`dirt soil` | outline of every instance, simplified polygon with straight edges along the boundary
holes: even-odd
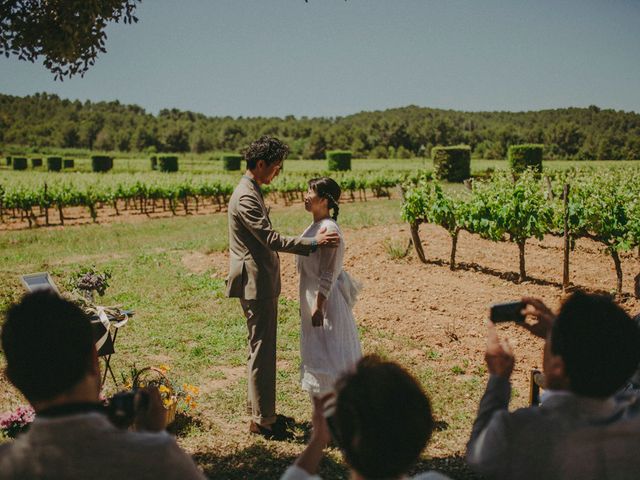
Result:
[[[415,340],[420,347],[410,352],[417,363],[437,362],[437,368],[450,369],[467,359],[472,366],[482,365],[485,348],[486,321],[491,303],[518,299],[524,295],[542,298],[551,308],[558,308],[563,298],[561,287],[563,257],[562,239],[554,238],[528,242],[526,254],[528,281],[517,284],[518,250],[515,244],[489,242],[463,231],[458,242],[457,269],[453,271],[449,268],[450,238],[444,230],[436,226],[422,226],[420,232],[428,263],[422,264],[413,251],[405,259],[393,259],[387,250],[389,242],[404,246],[410,238],[409,227],[404,225],[388,225],[345,231],[346,244],[345,269],[365,284],[354,313],[359,324],[388,331],[394,335]],[[571,280],[574,287],[594,292],[610,292],[615,288],[616,276],[612,260],[596,243],[581,239],[571,257]],[[514,388],[523,394],[517,403],[525,406],[529,389],[529,377],[531,368],[541,368],[543,342],[512,323],[500,325],[501,335],[508,338],[517,358],[513,379]],[[640,262],[632,253],[623,257],[623,269],[626,273],[623,294],[617,299],[630,314],[640,313],[640,301],[632,296],[634,275],[640,270]],[[298,282],[293,255],[281,254],[283,296],[297,301]],[[208,266],[219,272],[226,272],[228,259],[224,252],[209,255]],[[370,344],[363,345],[365,352],[375,348],[375,340],[369,339]],[[428,357],[435,350],[439,355],[437,360]]]

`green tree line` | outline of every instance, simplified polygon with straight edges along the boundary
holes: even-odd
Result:
[[[262,134],[274,135],[289,143],[293,158],[323,158],[326,150],[335,149],[351,150],[357,158],[404,158],[429,156],[432,146],[464,144],[469,145],[475,158],[504,159],[510,145],[524,143],[540,143],[546,146],[545,159],[640,159],[640,115],[636,113],[603,109],[595,106],[523,112],[467,112],[410,106],[382,111],[364,112],[342,117],[211,117],[198,113],[173,109],[163,109],[156,116],[135,105],[124,105],[117,101],[108,102],[72,101],[44,92],[24,97],[0,95],[0,144],[21,145],[32,148],[76,148],[128,152],[180,152],[237,151]]]

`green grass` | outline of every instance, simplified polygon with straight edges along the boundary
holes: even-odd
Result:
[[[17,276],[24,273],[49,270],[60,287],[79,267],[93,264],[99,269],[109,267],[113,274],[107,294],[98,302],[105,305],[117,304],[135,310],[135,315],[119,334],[112,363],[116,376],[133,366],[170,365],[170,374],[179,381],[201,386],[195,417],[180,432],[180,443],[188,449],[211,478],[277,478],[301,451],[309,428],[310,406],[307,395],[299,389],[299,332],[298,303],[281,297],[278,330],[278,410],[298,419],[296,441],[272,444],[246,434],[245,394],[246,326],[238,301],[224,298],[224,271],[190,272],[182,262],[183,255],[194,253],[224,252],[227,247],[227,226],[225,213],[207,216],[186,216],[132,223],[116,223],[0,232],[0,312],[23,293]],[[483,386],[468,376],[434,368],[431,362],[416,362],[408,351],[425,347],[386,328],[361,328],[361,335],[370,352],[378,352],[409,367],[432,393],[435,416],[449,427],[436,433],[431,444],[452,455],[435,460],[439,469],[468,479],[459,454],[464,445],[476,407],[467,396],[460,398],[461,387],[477,399]],[[344,204],[339,218],[343,227],[353,229],[375,225],[399,223],[399,199]],[[272,215],[274,226],[284,234],[298,234],[311,220],[301,205],[299,210],[275,210]],[[337,450],[330,450],[320,472],[326,478],[344,478],[347,473]],[[0,413],[25,402],[0,376],[0,387],[8,393],[0,397]],[[436,362],[443,355],[429,347],[429,358]],[[424,459],[418,468],[428,468],[434,461]],[[235,380],[226,379],[230,370],[238,374]]]

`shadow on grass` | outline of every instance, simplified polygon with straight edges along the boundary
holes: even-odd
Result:
[[[205,475],[211,479],[279,479],[288,467],[293,464],[298,455],[282,452],[281,447],[275,444],[255,444],[226,455],[219,455],[214,452],[198,452],[192,456],[196,463],[203,468]],[[322,461],[319,473],[323,478],[347,478],[349,473],[343,464],[325,456]]]
[[[293,454],[284,452],[275,444],[255,444],[227,455],[219,455],[214,452],[198,452],[193,457],[197,464],[202,467],[206,476],[210,479],[279,479],[288,467],[293,464],[297,456]],[[451,456],[418,461],[417,465],[411,470],[410,475],[431,470],[435,470],[455,480],[479,480],[483,478],[476,475],[467,467],[462,456]],[[322,461],[318,474],[326,480],[350,478],[347,466],[343,463],[325,455]]]
[[[200,429],[203,427],[203,423],[200,419],[193,417],[181,412],[177,412],[174,421],[169,425],[167,427],[167,431],[177,437],[181,437],[186,435],[193,429]]]
[[[410,473],[414,475],[418,473],[427,471],[434,470],[447,476],[452,479],[459,480],[480,480],[484,478],[473,473],[466,464],[462,456],[447,456],[449,457],[433,458],[424,460],[420,460]]]

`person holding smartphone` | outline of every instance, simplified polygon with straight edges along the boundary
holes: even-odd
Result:
[[[545,341],[543,360],[546,389],[555,392],[540,405],[509,412],[508,407],[511,394],[510,379],[516,360],[507,342],[499,340],[494,323],[489,324],[485,358],[489,375],[489,380],[474,423],[466,454],[467,463],[479,474],[495,479],[598,479],[605,478],[626,479],[637,478],[640,465],[640,394],[636,392],[619,393],[637,367],[640,359],[640,331],[627,313],[608,296],[576,292],[567,298],[556,315],[539,299],[523,297],[521,310],[512,320]],[[492,318],[502,318],[501,314],[492,313]],[[503,313],[509,308],[502,307]]]

